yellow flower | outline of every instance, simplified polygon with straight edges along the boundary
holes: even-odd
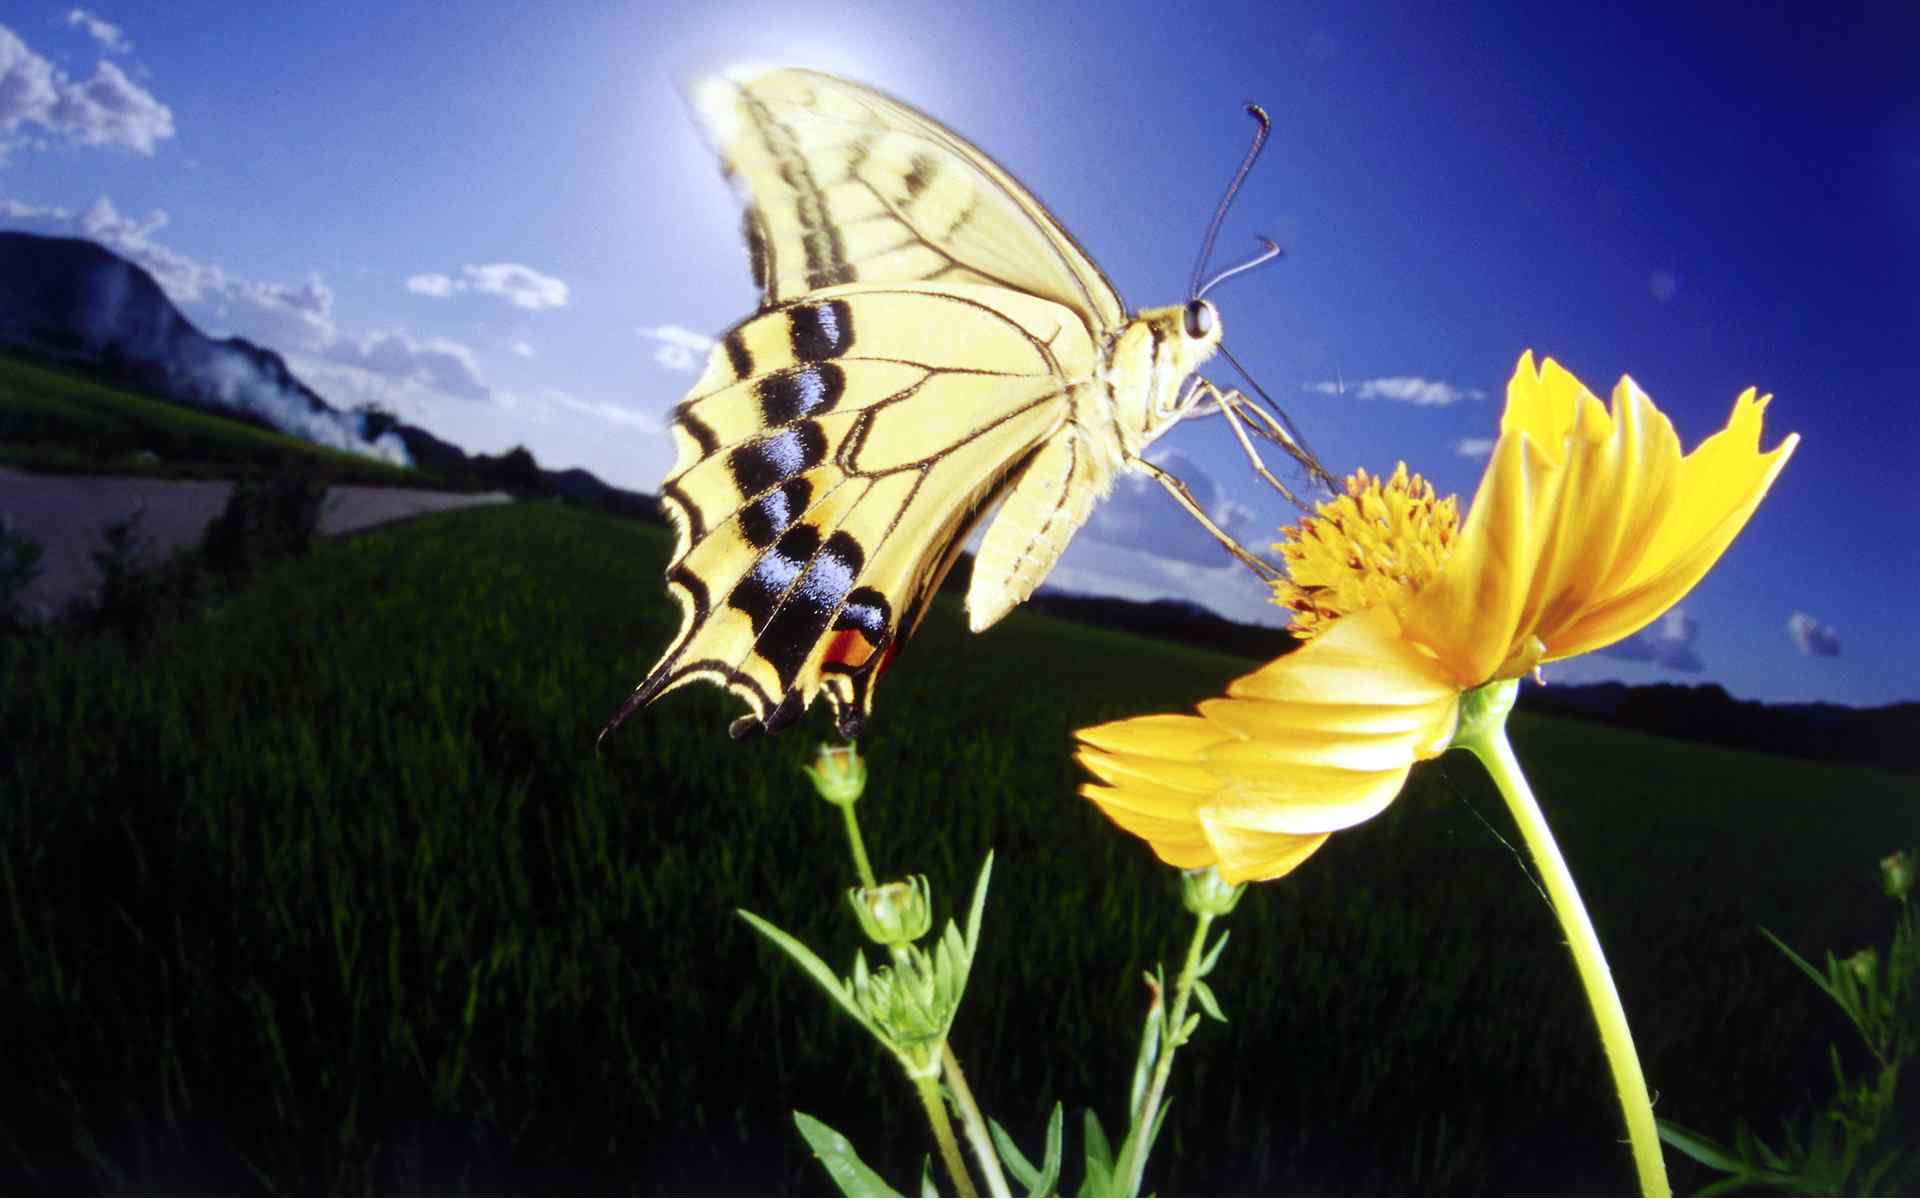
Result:
[[[1179,867],[1216,866],[1228,882],[1276,878],[1294,869],[1334,831],[1367,820],[1390,804],[1414,762],[1440,755],[1452,741],[1464,692],[1625,638],[1658,617],[1702,577],[1748,519],[1799,441],[1791,434],[1768,453],[1759,450],[1763,411],[1771,397],[1742,393],[1725,428],[1684,457],[1672,425],[1628,377],[1615,386],[1610,411],[1551,358],[1536,368],[1528,352],[1512,377],[1498,441],[1465,525],[1455,531],[1451,507],[1403,467],[1387,480],[1356,475],[1343,495],[1287,532],[1290,581],[1278,585],[1276,601],[1294,610],[1308,644],[1229,685],[1226,696],[1201,703],[1198,716],[1154,715],[1079,730],[1079,759],[1099,780],[1082,791],[1121,827],[1148,840],[1162,860]]]

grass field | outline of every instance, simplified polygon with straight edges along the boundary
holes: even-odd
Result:
[[[858,942],[839,895],[850,875],[835,818],[797,772],[827,723],[740,745],[724,736],[736,704],[708,687],[674,695],[635,717],[596,757],[592,736],[678,624],[659,580],[668,540],[660,530],[542,504],[438,516],[344,540],[263,572],[240,597],[130,647],[113,640],[0,643],[0,991],[11,999],[0,1165],[7,1190],[826,1191],[786,1115],[799,1106],[844,1131],[895,1184],[910,1185],[928,1146],[910,1093],[858,1034],[733,914],[746,906],[795,932],[844,968]],[[1175,1069],[1172,1114],[1147,1182],[1155,1192],[1621,1192],[1633,1186],[1616,1107],[1556,923],[1515,858],[1501,803],[1468,759],[1426,764],[1393,808],[1241,903],[1215,988],[1233,1024],[1205,1026]],[[953,1039],[982,1103],[1031,1147],[1054,1098],[1118,1123],[1143,999],[1139,973],[1184,945],[1174,875],[1075,796],[1068,730],[1117,715],[1182,707],[1220,687],[1247,663],[1019,613],[974,639],[945,599],[879,688],[863,822],[880,872],[926,871],[947,905],[993,847],[998,855],[983,954]],[[1826,1045],[1846,1032],[1755,927],[1811,952],[1881,940],[1887,921],[1874,860],[1920,838],[1912,778],[1668,742],[1576,723],[1519,718],[1514,733],[1611,955],[1661,1115],[1723,1134],[1741,1113],[1772,1122],[1826,1094]],[[1676,1185],[1704,1183],[1675,1162]]]
[[[135,474],[174,478],[231,478],[300,466],[322,470],[334,481],[421,487],[446,485],[427,474],[318,445],[241,421],[104,384],[83,373],[0,354],[0,463],[40,471]]]

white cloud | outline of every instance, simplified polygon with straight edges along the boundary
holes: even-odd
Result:
[[[446,275],[437,273],[412,275],[406,279],[405,286],[408,291],[437,298],[443,298],[452,294],[456,287],[456,281]]]
[[[70,26],[80,26],[109,53],[126,55],[132,51],[132,45],[120,28],[83,9],[76,8],[67,12],[66,23]]]
[[[654,361],[665,368],[678,371],[691,372],[698,370],[700,359],[708,353],[714,343],[712,338],[676,325],[668,324],[654,327],[637,327],[636,332],[642,337],[655,342]]]
[[[648,433],[661,433],[665,427],[659,414],[644,412],[605,401],[584,401],[556,388],[546,388],[543,394],[544,399],[572,412],[590,416],[614,425],[618,425]]]
[[[1699,623],[1677,608],[1668,611],[1653,624],[1629,637],[1597,651],[1601,655],[1631,661],[1648,662],[1684,673],[1698,673],[1704,669],[1704,663],[1692,647],[1699,631]]]
[[[1841,653],[1841,643],[1836,630],[1830,626],[1822,625],[1817,618],[1807,613],[1796,611],[1788,618],[1787,631],[1802,655],[1825,657],[1838,657]]]
[[[70,221],[73,216],[72,211],[56,206],[36,205],[10,198],[2,198],[0,202],[0,217],[18,220],[46,219],[61,222]]]
[[[513,354],[522,357],[534,357],[536,352],[533,346],[524,340],[516,340],[511,344],[510,349]]]
[[[1446,407],[1462,401],[1483,399],[1487,394],[1481,389],[1462,388],[1440,381],[1411,376],[1393,376],[1344,383],[1336,381],[1320,381],[1303,384],[1304,390],[1330,396],[1349,396],[1360,400],[1381,399],[1408,404],[1418,407]]]
[[[116,147],[151,156],[158,141],[174,136],[172,111],[110,61],[99,60],[91,77],[78,82],[31,49],[9,28],[0,24],[0,156],[25,142],[21,130],[33,125],[71,143],[88,146]]]
[[[460,399],[485,401],[492,398],[492,392],[482,380],[471,348],[443,337],[418,341],[401,331],[383,331],[360,338],[341,338],[325,349],[323,355],[334,362],[366,371],[387,379]],[[358,390],[367,391],[372,385],[363,382]]]
[[[1496,444],[1497,439],[1486,437],[1464,437],[1454,440],[1452,447],[1456,454],[1469,459],[1482,460],[1489,458]]]
[[[457,292],[474,291],[503,297],[516,307],[532,310],[562,307],[568,304],[569,290],[565,282],[522,264],[512,263],[466,265],[462,272],[464,278],[457,279],[442,273],[426,273],[409,276],[404,284],[409,291],[437,298],[445,298]]]
[[[497,263],[465,267],[464,271],[477,291],[503,296],[517,307],[535,310],[566,305],[568,301],[568,287],[564,282],[523,265],[510,263]]]

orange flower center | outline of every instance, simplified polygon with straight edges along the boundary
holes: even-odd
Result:
[[[1398,608],[1424,587],[1439,571],[1453,545],[1459,523],[1457,497],[1437,499],[1433,487],[1418,474],[1410,476],[1403,461],[1385,481],[1360,469],[1345,480],[1345,494],[1318,506],[1317,513],[1281,530],[1283,540],[1273,545],[1285,560],[1289,578],[1273,583],[1273,602],[1293,612],[1293,631],[1309,639],[1335,618],[1384,604]]]

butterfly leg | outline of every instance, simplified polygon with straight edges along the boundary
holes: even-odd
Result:
[[[1184,483],[1176,477],[1157,466],[1142,459],[1133,459],[1131,464],[1153,477],[1198,522],[1231,554],[1261,578],[1263,582],[1271,582],[1284,578],[1284,572],[1249,552],[1215,523],[1197,503]]]
[[[1314,481],[1337,491],[1335,482],[1314,456],[1277,420],[1262,407],[1237,390],[1221,391],[1202,377],[1191,386],[1197,394],[1193,412],[1203,414],[1216,411],[1224,416],[1255,471],[1290,502],[1304,511],[1306,507],[1289,487],[1272,473],[1253,444],[1247,427],[1251,424],[1253,433],[1281,447],[1303,467]]]

